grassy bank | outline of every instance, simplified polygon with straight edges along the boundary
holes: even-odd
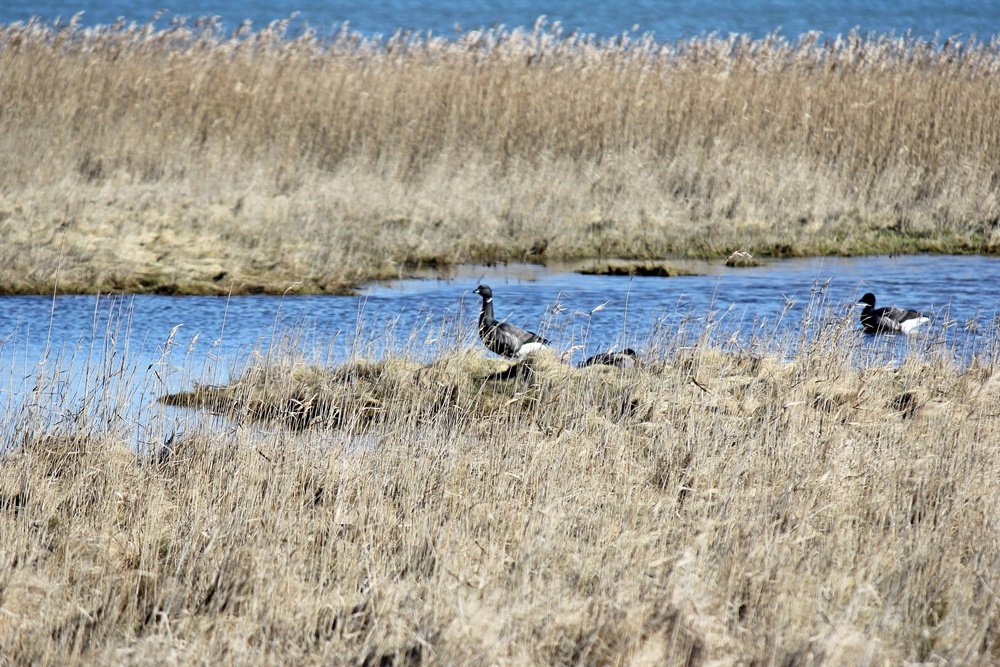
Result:
[[[944,355],[913,356],[897,367],[857,365],[858,335],[850,325],[821,325],[825,336],[786,359],[763,347],[752,354],[680,337],[650,344],[641,369],[573,368],[543,354],[510,380],[495,376],[510,364],[478,349],[444,351],[428,364],[403,356],[326,368],[274,355],[223,386],[194,388],[169,400],[227,414],[230,426],[188,430],[159,451],[132,453],[116,427],[77,418],[48,428],[21,414],[0,470],[0,661],[15,664],[139,664],[248,663],[393,665],[512,664],[652,665],[994,663],[1000,660],[1000,535],[996,517],[1000,488],[1000,372],[995,351],[960,369]]]
[[[994,85],[1000,66],[997,45],[809,36],[798,42],[710,37],[664,45],[640,38],[604,42],[547,29],[468,33],[449,41],[408,36],[375,40],[344,33],[338,39],[286,38],[279,27],[229,36],[214,29],[127,27],[84,30],[33,25],[0,27],[0,290],[11,292],[119,290],[173,292],[281,292],[295,282],[305,291],[342,291],[364,279],[400,275],[414,268],[483,261],[562,261],[586,258],[726,257],[736,249],[763,256],[908,252],[997,252],[1000,248],[1000,88]]]

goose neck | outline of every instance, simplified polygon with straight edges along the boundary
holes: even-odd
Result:
[[[482,310],[480,316],[480,323],[491,323],[494,319],[494,312],[492,298],[483,298]]]

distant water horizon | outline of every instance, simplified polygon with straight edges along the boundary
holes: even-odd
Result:
[[[6,0],[0,3],[0,25],[36,19],[46,23],[67,22],[78,13],[80,26],[111,25],[120,19],[145,25],[157,17],[156,24],[165,27],[180,18],[218,17],[224,29],[231,30],[247,19],[255,30],[291,16],[290,35],[308,26],[323,36],[337,33],[346,22],[350,29],[368,35],[389,35],[400,30],[451,36],[474,29],[503,26],[509,29],[533,26],[542,16],[549,27],[557,23],[566,32],[576,31],[605,38],[624,33],[650,34],[661,43],[709,35],[743,34],[756,39],[775,33],[792,40],[814,30],[830,37],[856,30],[865,35],[906,35],[925,40],[974,37],[982,43],[1000,38],[1000,3],[996,0],[843,0],[836,2],[797,0],[665,0],[623,0],[619,2],[580,2],[572,0],[505,0],[389,0],[382,2],[359,0],[181,0],[170,4],[156,0]]]

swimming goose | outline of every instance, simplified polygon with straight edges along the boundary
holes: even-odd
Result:
[[[901,332],[905,334],[913,333],[921,324],[930,321],[928,317],[917,311],[899,308],[894,306],[875,309],[876,298],[873,293],[866,293],[860,299],[858,303],[865,306],[860,315],[860,320],[866,333]]]
[[[532,332],[527,331],[507,322],[499,322],[495,320],[492,300],[492,289],[486,285],[479,285],[474,292],[483,298],[482,310],[479,317],[479,332],[481,340],[490,351],[505,357],[522,357],[547,345],[549,341]]]
[[[632,348],[627,348],[619,352],[607,352],[594,355],[586,359],[580,366],[583,367],[594,365],[608,365],[620,368],[632,368],[638,364],[638,357],[636,352]]]

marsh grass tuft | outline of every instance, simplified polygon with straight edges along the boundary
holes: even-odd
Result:
[[[922,252],[997,252],[1000,247],[1000,111],[997,43],[920,40],[889,36],[803,36],[799,41],[710,36],[665,44],[640,36],[605,41],[540,24],[533,29],[471,31],[449,40],[410,34],[371,39],[346,30],[331,39],[284,35],[282,24],[229,36],[209,20],[193,26],[54,27],[35,23],[0,26],[0,234],[0,290],[14,292],[117,290],[172,293],[281,292],[298,280],[304,292],[344,292],[361,281],[467,262],[576,260],[582,258],[659,259],[669,255],[723,259],[738,249],[765,256]]]
[[[648,261],[642,262],[620,260],[616,261],[596,262],[587,263],[575,271],[584,275],[627,276],[639,276],[670,277],[700,274],[696,271],[667,262],[660,262]]]
[[[263,661],[306,664],[731,664],[751,660],[788,665],[814,658],[842,664],[925,662],[988,664],[1000,660],[1000,535],[995,516],[1000,490],[1000,362],[994,350],[962,365],[919,340],[899,364],[872,364],[855,323],[816,319],[789,350],[777,342],[733,343],[675,331],[656,335],[642,350],[641,368],[573,367],[551,353],[528,358],[526,372],[494,377],[512,365],[474,348],[413,349],[326,367],[291,353],[262,355],[224,386],[201,387],[173,400],[224,413],[224,423],[194,421],[163,448],[130,449],[115,424],[103,420],[29,425],[4,451],[0,478],[0,660],[14,664]]]
[[[743,251],[734,251],[724,261],[724,266],[735,268],[751,268],[761,266],[762,262],[750,253]]]

